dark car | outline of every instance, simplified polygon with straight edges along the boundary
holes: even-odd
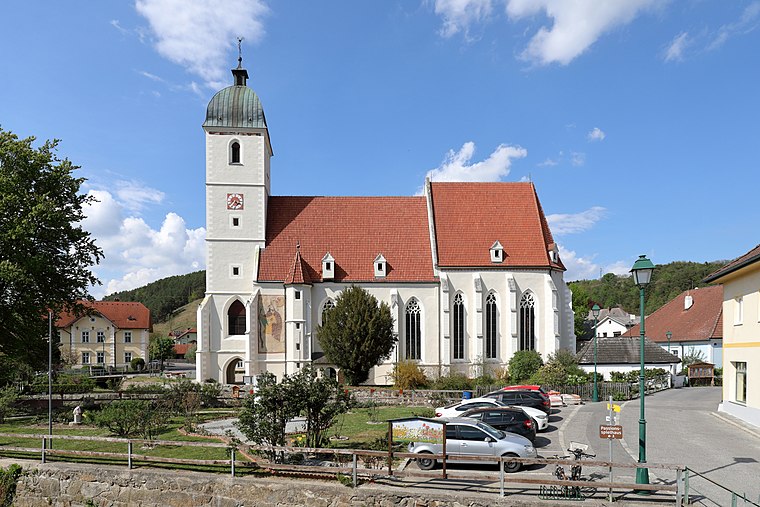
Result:
[[[522,406],[535,408],[541,410],[547,414],[551,414],[551,403],[548,397],[544,396],[541,392],[525,390],[519,391],[506,391],[500,390],[489,393],[483,397],[495,399],[507,406]]]
[[[497,429],[527,437],[530,441],[534,441],[537,429],[534,425],[531,417],[518,408],[506,407],[497,408],[491,407],[489,408],[477,408],[466,411],[460,416],[477,420],[485,423]]]

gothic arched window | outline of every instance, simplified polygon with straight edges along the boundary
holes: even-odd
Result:
[[[327,311],[333,309],[335,306],[334,300],[328,299],[324,302],[322,309],[321,316],[321,324],[324,325]]]
[[[464,359],[465,355],[465,312],[464,301],[462,293],[457,293],[454,298],[453,325],[453,359]]]
[[[230,306],[227,313],[228,317],[228,335],[240,335],[245,334],[246,328],[246,312],[245,307],[239,300],[235,300]]]
[[[519,350],[536,350],[535,335],[535,298],[531,292],[527,292],[521,297],[519,312]]]
[[[497,357],[497,312],[496,297],[494,292],[490,292],[486,298],[485,319],[485,357],[488,359],[493,359]]]
[[[235,164],[240,163],[240,145],[238,141],[233,141],[230,147],[230,163]]]
[[[412,359],[417,360],[421,359],[421,312],[419,303],[414,297],[406,304],[405,319],[405,359]]]

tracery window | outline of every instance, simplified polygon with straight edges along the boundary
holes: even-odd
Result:
[[[487,359],[493,359],[497,357],[497,312],[496,297],[495,293],[490,292],[486,298],[485,319],[485,355]]]
[[[535,300],[534,296],[531,292],[527,292],[521,297],[519,312],[519,350],[536,350],[535,329]]]
[[[421,312],[419,303],[414,297],[406,304],[405,321],[405,358],[417,360],[421,359]]]
[[[462,293],[457,293],[454,298],[453,325],[453,359],[456,360],[465,358],[465,312],[464,301]]]

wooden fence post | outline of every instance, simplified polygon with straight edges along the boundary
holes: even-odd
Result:
[[[42,442],[41,461],[43,464],[46,463],[46,445],[47,439],[43,435]]]
[[[356,488],[357,486],[357,456],[355,452],[352,452],[352,471],[353,487]]]
[[[132,468],[132,450],[133,452],[132,446],[132,442],[130,439],[128,442],[128,469],[131,470]]]

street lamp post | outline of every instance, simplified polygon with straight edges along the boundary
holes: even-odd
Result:
[[[640,255],[630,271],[633,275],[635,285],[639,286],[640,294],[640,367],[639,384],[640,406],[639,433],[639,453],[638,464],[646,464],[646,431],[645,408],[645,305],[644,301],[645,287],[650,283],[655,265],[644,255]],[[648,468],[637,468],[636,481],[637,484],[649,484]],[[648,491],[637,491],[637,493],[644,494],[648,494]]]
[[[667,330],[666,335],[668,342],[668,351],[671,355],[672,353],[670,344],[672,336],[672,332]]]
[[[672,337],[672,333],[669,329],[666,333],[666,335],[668,343],[668,353],[672,355],[670,343]],[[669,367],[670,372],[669,379],[669,385],[672,384],[672,378],[675,372],[674,373],[673,363],[670,363],[670,369]]]
[[[597,319],[599,315],[601,309],[598,304],[595,303],[592,308],[591,311],[594,318],[594,324],[593,328],[594,334],[594,372],[593,393],[592,402],[598,402],[599,400],[598,390],[597,383],[597,334],[598,336],[597,327]]]

